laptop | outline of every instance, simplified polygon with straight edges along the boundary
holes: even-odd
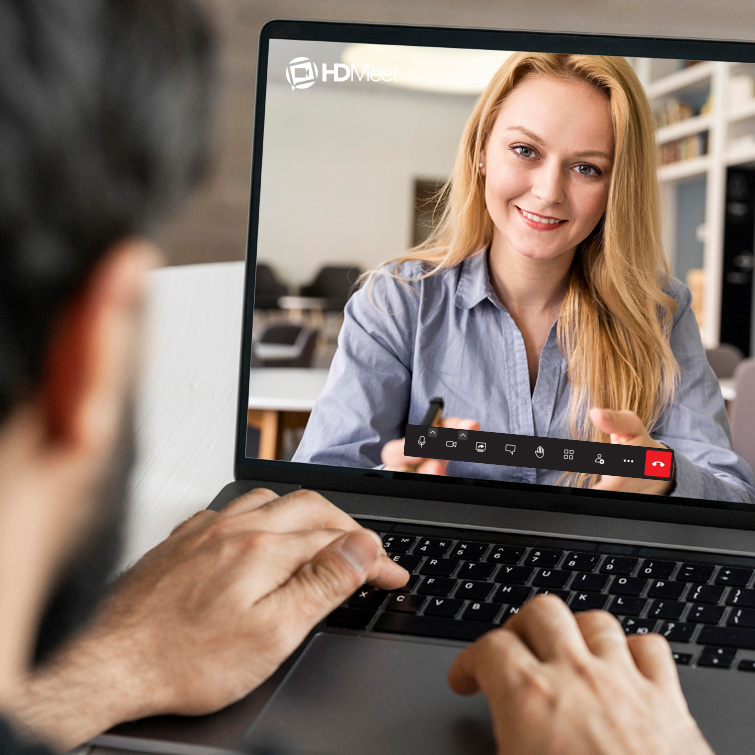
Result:
[[[755,495],[751,466],[732,446],[727,410],[736,413],[736,391],[746,397],[746,361],[734,373],[721,363],[753,352],[752,263],[755,207],[755,46],[736,42],[279,20],[268,22],[260,34],[234,481],[210,505],[216,510],[258,485],[283,493],[310,487],[383,536],[386,551],[412,573],[408,586],[391,594],[365,586],[329,616],[266,684],[223,712],[200,718],[161,717],[122,725],[95,740],[95,744],[158,753],[492,753],[495,747],[485,699],[456,697],[446,685],[446,670],[463,647],[502,623],[538,592],[556,592],[575,610],[601,607],[616,615],[627,633],[659,632],[669,638],[690,709],[716,752],[750,753],[755,730]],[[681,369],[673,399],[654,420],[652,439],[638,446],[568,431],[570,374],[555,319],[542,348],[538,375],[529,385],[523,341],[495,282],[501,238],[552,252],[561,222],[578,224],[576,199],[605,184],[607,154],[567,156],[537,118],[521,132],[481,152],[470,128],[514,65],[532,53],[594,56],[623,58],[611,68],[642,87],[658,152],[657,190],[670,277],[660,282],[673,322],[668,340]],[[458,221],[459,191],[486,197],[477,241],[436,270],[442,226]],[[529,203],[508,200],[509,179],[557,161],[553,181],[516,188]],[[597,213],[582,230],[575,259],[605,230],[606,218]],[[632,172],[648,155],[639,151],[622,169]],[[668,361],[639,356],[667,376]],[[583,91],[609,107],[602,93],[582,82]],[[526,77],[509,90],[511,104],[527,85]],[[646,392],[659,402],[665,389],[654,382]],[[604,354],[603,380],[611,379],[612,361]],[[408,254],[404,267],[380,266]],[[639,119],[625,139],[636,139]]]

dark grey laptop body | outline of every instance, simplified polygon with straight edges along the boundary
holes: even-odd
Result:
[[[567,52],[755,63],[755,45],[715,41],[289,21],[272,21],[263,28],[260,36],[244,325],[241,349],[235,481],[221,491],[210,507],[217,511],[239,494],[261,485],[283,493],[303,487],[317,490],[362,521],[513,533],[616,544],[620,547],[653,546],[688,553],[748,557],[755,569],[755,512],[740,504],[641,496],[634,497],[468,479],[434,479],[428,476],[321,466],[246,458],[245,447],[252,319],[269,40],[277,39]],[[459,699],[444,684],[448,666],[463,644],[456,641],[318,628],[271,680],[240,702],[212,716],[191,719],[164,717],[124,724],[94,740],[98,745],[150,752],[191,753],[232,752],[285,753],[484,753],[494,751],[485,699]],[[680,667],[680,675],[691,709],[714,749],[721,753],[750,753],[755,732],[755,674],[709,668]]]

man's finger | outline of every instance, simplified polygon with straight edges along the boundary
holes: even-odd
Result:
[[[201,526],[209,520],[217,516],[217,512],[206,509],[197,512],[173,528],[170,535],[182,534],[193,530]]]
[[[628,664],[632,664],[632,657],[629,650],[625,633],[618,620],[610,613],[603,611],[591,611],[575,614],[575,619],[588,648],[594,655],[604,658],[618,659]]]
[[[653,681],[678,689],[680,688],[677,671],[669,643],[662,635],[653,633],[645,635],[633,635],[628,638],[628,648],[637,667],[643,675]]]
[[[265,488],[257,488],[239,497],[224,507],[221,513],[224,516],[231,516],[245,513],[253,511],[270,502],[281,497],[273,491]]]
[[[462,652],[453,662],[448,673],[448,684],[455,693],[463,695],[471,695],[481,690],[491,697],[491,687],[495,685],[500,688],[517,687],[522,674],[526,670],[531,674],[539,669],[540,663],[518,635],[504,627],[488,633]]]
[[[561,599],[552,595],[534,597],[515,615],[506,621],[505,628],[517,633],[538,659],[545,661],[567,655],[573,657],[575,653],[587,655],[588,650],[579,628],[571,611]]]
[[[380,569],[381,557],[381,546],[375,533],[362,530],[346,534],[318,553],[295,573],[288,582],[258,603],[258,607],[279,618],[288,627],[287,638],[291,651],[314,626],[348,597]]]
[[[309,490],[301,490],[269,501],[246,515],[254,529],[282,532],[316,529],[341,529],[345,531],[361,529],[359,524],[350,516],[319,494]]]

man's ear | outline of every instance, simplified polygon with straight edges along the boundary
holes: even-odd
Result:
[[[155,248],[145,240],[135,238],[121,241],[108,250],[80,289],[64,309],[48,340],[45,370],[42,383],[42,400],[49,441],[65,452],[92,454],[108,453],[118,431],[129,376],[133,371],[132,361],[147,272],[160,260]]]

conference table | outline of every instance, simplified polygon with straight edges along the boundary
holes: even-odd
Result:
[[[304,428],[317,398],[325,385],[328,373],[328,369],[306,368],[275,368],[253,367],[250,372],[247,422],[260,431],[259,458],[270,459],[282,459],[284,436],[287,430]]]

